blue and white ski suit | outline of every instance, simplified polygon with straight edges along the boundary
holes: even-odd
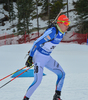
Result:
[[[63,84],[65,76],[65,72],[64,71],[58,62],[53,59],[50,55],[55,47],[59,44],[65,34],[64,32],[64,34],[62,33],[58,30],[58,34],[56,34],[56,29],[57,28],[53,27],[51,28],[50,28],[44,32],[44,34],[35,41],[30,51],[30,54],[29,55],[33,57],[34,69],[34,80],[30,87],[29,87],[25,96],[29,98],[30,98],[33,93],[39,85],[41,82],[43,74],[43,68],[45,67],[47,68],[56,74],[58,78],[57,77],[56,88],[57,91],[61,91]]]

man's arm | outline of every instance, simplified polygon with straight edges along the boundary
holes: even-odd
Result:
[[[34,53],[39,46],[39,45],[51,40],[55,37],[56,31],[57,30],[53,27],[54,28],[49,28],[48,30],[44,32],[44,34],[35,41],[30,51],[29,55],[32,57],[33,57]]]

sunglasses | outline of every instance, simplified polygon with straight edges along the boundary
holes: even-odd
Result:
[[[67,26],[70,25],[70,22],[62,21],[57,20],[59,21],[56,22],[60,22]]]

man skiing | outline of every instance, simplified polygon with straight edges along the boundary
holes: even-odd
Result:
[[[29,100],[29,99],[34,92],[40,84],[43,76],[43,68],[45,67],[52,71],[53,72],[57,75],[56,87],[54,97],[53,95],[53,100],[61,100],[61,91],[63,86],[65,75],[65,73],[61,66],[57,61],[52,58],[50,54],[51,54],[53,50],[60,42],[65,34],[65,33],[67,30],[70,24],[69,18],[68,17],[64,15],[60,15],[57,19],[57,23],[53,26],[47,29],[42,36],[37,39],[34,43],[30,51],[29,56],[26,62],[26,66],[29,67],[32,65],[32,61],[34,64],[34,80],[33,82],[29,87],[27,91],[25,96],[24,96],[23,100]]]

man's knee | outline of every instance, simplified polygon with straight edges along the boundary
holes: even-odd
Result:
[[[63,78],[64,79],[66,74],[65,73],[64,71],[59,71],[57,75],[58,77],[58,79],[62,79]]]

